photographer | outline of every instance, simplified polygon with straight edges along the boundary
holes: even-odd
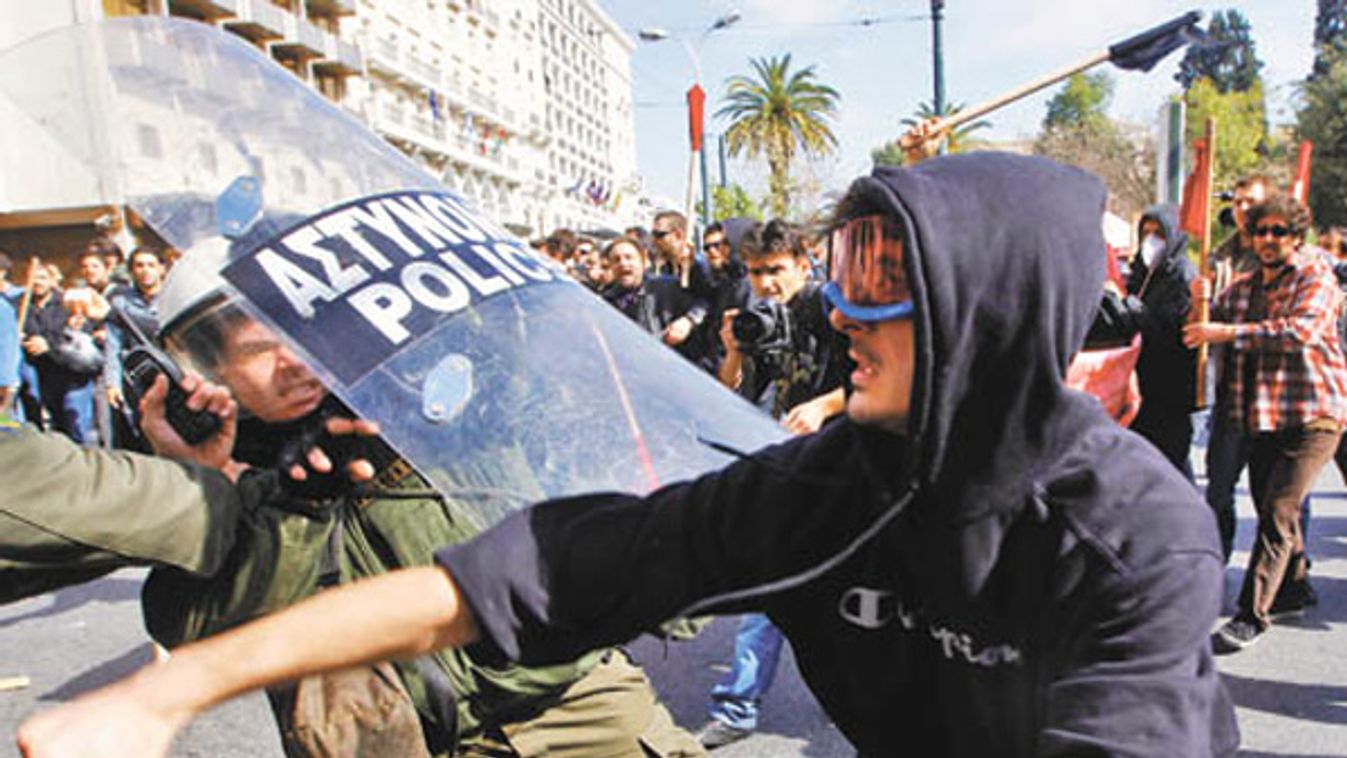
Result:
[[[845,410],[844,384],[846,342],[827,322],[820,284],[810,281],[811,262],[799,230],[782,220],[752,226],[739,241],[754,299],[746,309],[728,309],[722,319],[721,339],[727,351],[719,379],[779,420],[795,435],[815,432],[826,419]],[[704,747],[713,749],[741,740],[757,728],[759,703],[773,682],[784,636],[765,614],[756,613],[743,616],[735,638],[733,665],[711,692],[710,719],[697,736]]]
[[[825,420],[844,410],[845,340],[828,326],[820,285],[810,280],[811,264],[800,231],[779,218],[745,233],[740,245],[754,299],[746,309],[729,309],[723,313],[720,335],[726,354],[718,374],[720,381],[778,419],[795,434],[815,432]]]

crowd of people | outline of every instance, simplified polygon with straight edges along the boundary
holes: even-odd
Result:
[[[19,267],[5,251],[0,251],[0,396],[0,406],[18,420],[61,432],[78,444],[148,451],[123,392],[122,356],[142,338],[153,339],[158,327],[155,300],[174,256],[156,247],[140,246],[126,256],[119,244],[105,236],[94,236],[77,256],[77,268],[68,278],[59,266],[35,256]]]
[[[1328,459],[1347,462],[1340,443],[1347,420],[1347,363],[1344,358],[1347,245],[1334,228],[1312,232],[1307,210],[1260,175],[1240,180],[1233,194],[1234,234],[1215,251],[1210,272],[1197,272],[1174,206],[1154,206],[1137,219],[1137,248],[1106,283],[1086,344],[1141,342],[1136,367],[1142,409],[1128,425],[1192,485],[1193,412],[1197,411],[1197,347],[1210,344],[1214,401],[1207,420],[1206,498],[1218,524],[1224,560],[1234,547],[1234,484],[1247,465],[1259,522],[1235,617],[1212,634],[1211,652],[1227,654],[1254,644],[1276,619],[1316,605],[1305,544],[1311,485]],[[899,233],[876,221],[831,236],[782,220],[731,219],[706,226],[695,250],[687,217],[665,210],[651,224],[611,238],[592,238],[562,229],[532,244],[626,317],[798,435],[811,435],[848,410],[859,361],[874,359],[851,349],[834,309],[847,300],[835,270],[855,260],[832,260],[834,284],[826,284],[832,246],[867,249]],[[167,266],[155,248],[136,248],[125,260],[114,243],[98,236],[78,258],[78,274],[63,288],[61,270],[31,263],[24,288],[12,281],[13,261],[0,252],[0,398],[16,417],[52,428],[79,444],[151,451],[124,395],[120,359],[142,336],[159,334],[158,302]],[[257,599],[239,586],[254,581],[239,565],[203,580],[196,572],[156,572],[147,588],[147,618],[159,639],[176,645],[210,635],[242,619],[289,605],[326,586],[321,574],[306,570],[330,540],[339,540],[376,574],[434,560],[430,552],[411,560],[362,547],[400,538],[408,524],[404,493],[387,513],[366,500],[351,522],[276,554],[253,547],[233,562],[267,561],[284,576],[307,576],[306,583],[282,582]],[[651,717],[672,745],[695,745],[654,700],[644,675],[618,651],[599,648],[595,653],[541,668],[489,668],[467,654],[396,666],[420,711],[436,710],[436,687],[445,687],[460,713],[441,726],[468,734],[493,723],[487,714],[499,706],[464,684],[487,676],[509,692],[565,692],[568,707],[629,711],[638,700],[656,703]],[[307,375],[260,323],[229,318],[218,359],[266,351],[281,356],[267,373],[243,365],[230,371],[226,389],[245,406],[234,457],[254,466],[276,466],[275,449],[264,430],[331,406],[325,393],[315,393],[313,406],[282,411],[270,399]],[[730,670],[710,693],[709,719],[694,738],[702,749],[716,749],[752,733],[786,638],[767,613],[749,613],[740,619]],[[514,725],[544,735],[569,718],[565,709]],[[268,543],[287,517],[248,524],[253,544]],[[403,471],[380,486],[429,491],[419,474]],[[450,520],[432,531],[431,548],[464,539]],[[487,731],[462,744],[485,748],[504,736]],[[277,707],[277,720],[289,724],[295,713]],[[595,737],[580,752],[607,748]],[[1210,317],[1195,306],[1211,299]]]

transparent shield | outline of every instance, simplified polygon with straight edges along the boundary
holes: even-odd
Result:
[[[162,18],[115,19],[45,35],[0,53],[0,95],[109,187],[165,240],[185,253],[173,274],[203,295],[224,293],[274,330],[355,413],[379,422],[387,441],[445,494],[464,504],[484,524],[537,499],[601,490],[642,492],[722,466],[730,459],[707,442],[747,451],[784,438],[779,426],[631,323],[337,107],[249,45],[207,25]],[[65,86],[23,73],[50,70]]]

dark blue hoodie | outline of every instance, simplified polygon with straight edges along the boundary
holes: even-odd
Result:
[[[841,420],[690,483],[670,486],[645,498],[599,495],[552,502],[512,516],[476,541],[438,554],[471,607],[487,648],[527,662],[566,660],[583,650],[622,641],[676,614],[764,609],[790,639],[803,675],[820,702],[862,755],[1055,755],[1202,756],[1232,754],[1238,739],[1232,710],[1207,645],[1221,600],[1223,562],[1211,516],[1192,488],[1148,443],[1116,426],[1092,399],[1064,388],[1062,378],[1090,323],[1104,279],[1103,186],[1090,175],[1040,159],[979,154],[930,160],[912,169],[881,169],[855,183],[841,206],[846,217],[888,212],[903,222],[909,241],[906,263],[916,306],[915,382],[910,430],[901,436]]]

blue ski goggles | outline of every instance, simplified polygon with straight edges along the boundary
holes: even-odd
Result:
[[[829,303],[849,318],[859,321],[883,321],[910,317],[914,307],[903,261],[905,241],[898,221],[884,215],[871,215],[850,220],[833,232],[830,241],[830,281],[824,285],[823,292]]]

